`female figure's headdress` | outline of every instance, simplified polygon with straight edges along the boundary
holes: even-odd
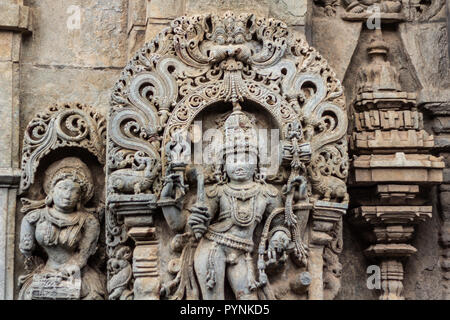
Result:
[[[81,196],[80,200],[83,205],[87,203],[92,197],[94,192],[93,181],[90,171],[86,164],[78,158],[74,157],[67,157],[53,163],[49,166],[45,173],[43,186],[46,194],[49,195],[54,186],[61,180],[70,179],[78,183],[81,189]]]

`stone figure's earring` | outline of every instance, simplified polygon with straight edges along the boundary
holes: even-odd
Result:
[[[45,199],[45,203],[47,206],[51,206],[53,203],[53,199],[50,193],[49,195],[47,195]]]

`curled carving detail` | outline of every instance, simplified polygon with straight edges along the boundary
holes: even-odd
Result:
[[[41,159],[52,150],[63,147],[78,147],[86,149],[96,156],[100,163],[105,163],[105,148],[106,122],[102,116],[87,106],[79,104],[63,104],[50,107],[47,111],[38,114],[29,124],[25,132],[22,154],[22,174],[20,186],[20,192],[22,193],[28,189],[34,181],[34,175]]]

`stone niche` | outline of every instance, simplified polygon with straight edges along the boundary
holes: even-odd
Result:
[[[357,1],[337,0],[124,0],[100,1],[6,0],[0,6],[0,69],[4,70],[0,88],[2,138],[0,164],[0,206],[5,214],[0,217],[0,299],[287,299],[308,300],[337,299],[450,299],[450,184],[449,179],[450,147],[448,12],[444,0],[416,1],[392,0]],[[375,270],[379,286],[369,287],[370,270]],[[379,27],[367,19],[379,12]]]
[[[108,292],[111,299],[333,299],[339,290],[341,266],[338,257],[342,249],[342,218],[349,202],[345,181],[348,171],[346,138],[347,122],[342,86],[323,58],[283,22],[272,18],[261,18],[251,14],[222,13],[180,17],[137,52],[125,68],[113,91],[108,121],[106,222],[108,261]],[[261,128],[276,135],[271,141],[260,139]],[[264,163],[264,146],[274,158]],[[198,163],[198,148],[205,152]]]
[[[20,181],[21,208],[20,238],[18,248],[23,256],[23,269],[18,279],[18,299],[25,300],[94,299],[106,299],[105,259],[104,222],[104,190],[105,178],[103,170],[105,162],[105,146],[106,123],[103,117],[88,106],[68,103],[51,106],[44,112],[37,114],[26,128],[22,153],[22,173]]]

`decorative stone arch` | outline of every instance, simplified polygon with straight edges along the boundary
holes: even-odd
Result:
[[[35,181],[35,173],[43,157],[60,148],[78,148],[85,149],[95,157],[101,165],[105,165],[106,133],[106,122],[103,116],[88,106],[76,103],[67,103],[51,106],[45,111],[38,114],[30,121],[25,131],[22,152],[22,172],[20,184],[20,193],[26,192]]]
[[[160,284],[149,285],[148,279],[135,279],[133,291],[129,283],[131,274],[123,275],[124,270],[132,271],[129,267],[131,255],[122,253],[131,245],[128,239],[129,234],[136,242],[134,255],[142,253],[138,243],[143,241],[142,235],[133,228],[147,224],[150,229],[153,221],[141,219],[139,223],[133,218],[148,211],[157,210],[157,200],[162,187],[163,173],[160,168],[166,168],[165,146],[173,140],[175,130],[187,128],[202,110],[217,102],[230,102],[234,105],[245,99],[253,101],[272,115],[280,129],[282,139],[292,148],[292,128],[300,129],[301,142],[310,145],[312,155],[309,167],[309,183],[316,198],[339,211],[345,211],[347,198],[334,194],[329,188],[344,188],[348,169],[347,147],[346,143],[347,119],[342,86],[324,58],[303,39],[295,36],[285,23],[271,18],[259,18],[251,14],[236,14],[228,12],[221,16],[210,14],[178,17],[153,40],[139,50],[125,68],[113,90],[108,125],[107,169],[108,187],[107,237],[110,258],[122,261],[123,267],[119,270],[109,269],[109,290],[112,298],[149,295],[150,290],[153,298],[158,298],[160,294],[147,288]],[[153,247],[146,247],[147,253],[158,259],[158,244],[154,242]],[[155,264],[151,272],[154,278],[158,278],[159,267]],[[155,234],[149,238],[157,239],[159,235]]]

